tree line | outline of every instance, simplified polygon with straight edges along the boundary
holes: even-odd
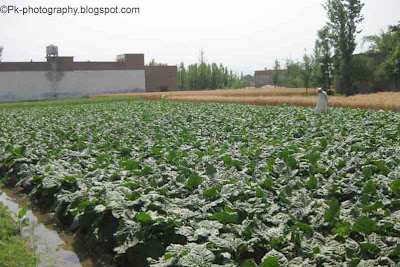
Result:
[[[372,92],[383,90],[399,90],[400,70],[400,24],[389,26],[387,31],[383,31],[378,35],[364,37],[364,43],[368,43],[369,47],[365,54],[353,55],[357,45],[356,40],[357,34],[361,33],[357,26],[365,19],[361,12],[365,5],[359,0],[328,0],[324,6],[327,13],[328,23],[318,31],[313,53],[306,53],[300,61],[288,58],[285,63],[286,70],[282,72],[281,63],[277,59],[274,64],[273,83],[277,85],[292,87],[323,87],[329,92],[334,87],[341,93],[348,95],[359,93],[361,86],[367,87]],[[386,85],[385,81],[390,81],[390,88],[381,88]]]
[[[400,22],[396,25],[390,25],[386,31],[382,31],[380,34],[376,35],[368,36],[364,37],[364,42],[369,43],[369,53],[378,53],[383,59],[379,64],[375,64],[375,62],[360,62],[360,65],[367,69],[372,75],[370,82],[374,83],[378,80],[387,79],[392,82],[392,88],[399,92],[400,88]]]
[[[222,64],[212,63],[207,63],[205,59],[205,53],[203,49],[200,49],[199,63],[192,64],[187,66],[182,62],[179,64],[177,72],[177,88],[182,91],[199,90],[212,90],[229,88],[234,89],[242,88],[250,86],[254,79],[252,75],[243,75],[243,73],[239,74],[235,73]],[[158,63],[153,59],[147,64],[150,66],[164,66],[168,64]]]
[[[211,90],[227,88],[234,88],[232,89],[243,88],[249,86],[249,80],[244,78],[243,74],[238,75],[228,68],[222,64],[212,63],[207,63],[203,61],[199,63],[192,64],[187,67],[182,63],[178,66],[177,81],[179,90]]]

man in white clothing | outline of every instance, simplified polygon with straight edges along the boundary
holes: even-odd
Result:
[[[328,97],[326,92],[322,90],[321,86],[319,89],[318,87],[318,98],[317,105],[316,109],[317,113],[322,113],[326,111],[328,106]]]

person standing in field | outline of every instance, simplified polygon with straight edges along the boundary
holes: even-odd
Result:
[[[321,113],[326,112],[326,111],[328,107],[328,97],[326,92],[320,87],[318,89],[318,98],[317,105],[316,109],[317,113]]]

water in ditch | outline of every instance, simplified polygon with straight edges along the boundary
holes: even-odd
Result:
[[[29,219],[29,226],[22,229],[22,235],[31,239],[37,254],[40,258],[40,263],[37,267],[56,267],[60,266],[65,267],[93,267],[94,265],[90,259],[85,253],[83,249],[78,247],[73,236],[57,230],[54,228],[55,222],[49,214],[44,214],[30,207],[29,201],[14,190],[0,188],[0,201],[3,205],[8,207],[13,213],[18,214],[19,210],[23,207],[29,208],[25,216]]]

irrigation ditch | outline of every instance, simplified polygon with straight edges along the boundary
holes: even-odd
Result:
[[[21,208],[26,207],[27,211],[25,216],[28,220],[28,225],[21,229],[21,235],[30,239],[35,251],[40,259],[39,267],[59,266],[70,267],[95,267],[97,266],[85,251],[82,240],[78,240],[72,234],[62,230],[57,223],[54,217],[49,213],[42,211],[33,205],[27,197],[17,188],[8,188],[2,185],[0,188],[0,203],[7,207],[12,213],[17,214]]]

